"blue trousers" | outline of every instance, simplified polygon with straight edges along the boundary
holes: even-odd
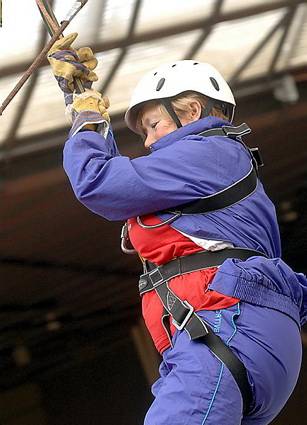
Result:
[[[177,331],[173,338],[174,346],[163,353],[163,360],[160,366],[160,377],[151,389],[155,398],[145,418],[144,425],[268,425],[284,406],[294,388],[297,381],[301,364],[302,350],[300,331],[296,323],[288,316],[275,310],[241,302],[227,309],[212,311],[204,311],[197,313],[210,324],[212,328],[231,348],[244,364],[248,372],[248,378],[253,392],[253,404],[247,417],[242,415],[242,397],[236,382],[227,368],[210,350],[203,342],[191,341],[185,331]]]

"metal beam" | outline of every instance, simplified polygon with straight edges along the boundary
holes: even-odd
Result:
[[[213,25],[225,22],[242,19],[283,8],[305,3],[307,0],[281,0],[273,3],[267,2],[269,3],[244,8],[240,10],[232,11],[218,16],[213,19],[209,16],[206,20],[200,18],[193,21],[179,24],[169,25],[167,27],[153,30],[134,35],[129,41],[126,37],[119,39],[111,40],[98,43],[92,46],[93,50],[97,52],[107,51],[112,49],[128,47],[140,43],[150,42],[156,40],[200,29],[204,29]],[[31,63],[28,61],[11,66],[2,67],[0,70],[1,77],[2,77],[23,72]],[[47,65],[47,60],[41,64],[42,66]]]
[[[126,46],[121,49],[121,51],[113,65],[110,70],[106,78],[103,83],[99,89],[100,92],[105,93],[105,92],[111,83],[119,69],[120,64],[122,63],[128,51],[128,47]],[[142,0],[135,0],[134,8],[129,25],[128,32],[126,37],[128,41],[132,39],[136,24],[142,4]]]
[[[280,27],[284,26],[289,14],[284,14],[282,17],[269,31],[260,41],[256,46],[248,55],[239,66],[233,73],[229,80],[230,85],[234,85],[238,80],[243,71],[244,71],[263,49],[267,43],[279,29]]]
[[[99,30],[104,24],[105,15],[107,7],[108,1],[109,0],[103,0],[105,1],[100,1],[96,7],[94,19],[92,25],[92,34],[93,44],[95,45],[97,42],[99,38]]]
[[[193,44],[183,58],[184,59],[189,59],[194,58],[194,57],[199,50],[203,45],[206,39],[208,38],[212,31],[214,26],[210,25],[209,27],[206,27],[198,38]],[[213,11],[211,15],[211,19],[214,21],[220,14],[221,9],[223,5],[224,0],[217,0],[214,6],[214,7]]]
[[[268,73],[270,76],[273,72],[275,68],[279,58],[286,39],[294,19],[295,14],[298,7],[299,6],[294,6],[296,7],[290,8],[284,23],[284,29],[281,37],[280,38],[278,45],[273,55],[270,65],[268,69]]]
[[[295,28],[294,26],[291,30],[291,34],[289,38],[288,36],[287,43],[289,43],[289,47],[287,56],[284,61],[285,65],[285,66],[289,65],[291,58],[295,56],[297,52],[297,49],[299,45],[299,41],[302,36],[303,36],[304,26],[306,21],[307,15],[307,3],[298,6],[297,17],[296,16]]]
[[[10,127],[7,133],[6,139],[5,146],[9,147],[7,146],[14,140],[21,122],[26,112],[27,107],[29,103],[33,93],[39,76],[39,72],[35,72],[31,77],[29,83],[26,87],[23,93],[23,97],[21,102],[15,114],[14,118],[11,123]],[[42,50],[47,41],[48,37],[48,32],[45,26],[46,25],[42,25],[40,37],[37,48],[37,55]],[[51,0],[50,3],[51,7],[53,4],[53,0]]]

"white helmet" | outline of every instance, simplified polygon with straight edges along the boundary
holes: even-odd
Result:
[[[139,82],[133,92],[128,110],[125,115],[125,120],[129,128],[133,131],[137,133],[136,122],[139,111],[145,102],[152,100],[168,99],[187,91],[192,91],[197,92],[228,106],[230,109],[230,121],[232,121],[236,103],[230,87],[222,76],[212,65],[191,60],[182,60],[162,65],[146,74]],[[211,104],[210,110],[215,105]]]

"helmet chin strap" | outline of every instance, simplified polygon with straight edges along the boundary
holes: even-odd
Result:
[[[177,127],[178,128],[182,127],[182,125],[177,115],[174,110],[170,100],[166,98],[162,99],[161,98],[161,102],[175,123]]]
[[[169,98],[165,98],[161,99],[161,102],[167,111],[170,116],[173,120],[177,127],[178,128],[182,127],[182,125],[176,113],[175,112],[171,102]],[[210,113],[216,102],[212,99],[208,98],[208,100],[205,108],[203,109],[202,110],[200,118],[204,118],[211,114]]]

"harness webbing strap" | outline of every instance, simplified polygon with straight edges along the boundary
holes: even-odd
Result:
[[[230,248],[224,250],[213,252],[206,251],[178,258],[158,267],[151,263],[147,264],[149,271],[141,275],[139,285],[140,294],[153,290],[157,293],[167,314],[171,316],[173,325],[179,330],[185,330],[189,335],[192,340],[198,340],[204,342],[217,357],[220,361],[224,363],[233,376],[242,394],[244,412],[247,413],[252,401],[251,389],[249,384],[245,367],[226,344],[212,331],[210,327],[203,319],[198,316],[193,307],[186,301],[181,299],[169,288],[168,281],[174,277],[185,273],[219,265],[227,258],[239,258],[244,260],[256,255],[265,255],[257,251],[239,248]]]
[[[146,273],[142,274],[139,281],[139,291],[141,296],[146,292],[151,291],[161,284],[177,276],[211,267],[216,267],[222,264],[227,258],[237,258],[243,260],[245,260],[253,256],[264,256],[264,254],[258,251],[244,248],[228,248],[218,251],[203,251],[188,255],[176,258],[163,265],[157,267],[154,263],[146,262]]]
[[[225,126],[209,129],[204,131],[198,135],[205,137],[217,136],[228,137],[233,139],[244,146],[251,158],[251,168],[248,174],[240,180],[220,191],[197,200],[181,205],[180,205],[173,209],[160,211],[160,213],[185,214],[183,215],[194,214],[201,214],[216,211],[230,206],[246,198],[256,190],[258,179],[258,167],[262,166],[263,162],[258,148],[248,148],[241,139],[242,136],[252,132],[245,122],[243,123],[237,127],[231,126]]]
[[[248,381],[247,374],[244,364],[240,361],[222,339],[215,334],[207,323],[195,313],[193,307],[186,302],[178,298],[170,289],[166,281],[154,289],[157,293],[166,311],[172,318],[173,325],[179,330],[185,329],[192,341],[197,340],[205,343],[217,358],[229,369],[239,388],[243,399],[243,411],[247,414],[252,401],[251,389]]]
[[[251,130],[246,123],[243,123],[238,126],[225,126],[214,128],[209,129],[204,131],[199,134],[200,135],[204,137],[217,136],[238,137],[248,134],[252,131]]]
[[[255,191],[257,184],[258,178],[257,173],[254,166],[247,175],[241,180],[221,191],[211,196],[207,196],[196,201],[193,201],[183,206],[178,206],[175,210],[171,210],[172,213],[192,214],[201,213],[206,213],[219,210],[230,206],[242,200]]]

